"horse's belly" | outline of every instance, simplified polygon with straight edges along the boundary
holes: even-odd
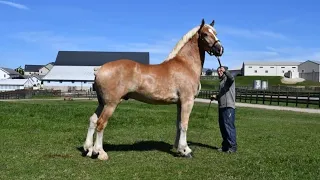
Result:
[[[152,93],[133,92],[135,93],[129,93],[128,96],[129,98],[137,100],[143,102],[153,104],[170,104],[178,102],[179,97],[178,96],[176,93],[168,93],[164,94]]]

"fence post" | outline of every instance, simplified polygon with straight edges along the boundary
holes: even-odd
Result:
[[[256,104],[258,104],[258,90],[256,90]]]
[[[240,94],[239,92],[240,98],[240,103],[242,98],[240,97],[242,97],[242,93],[240,88],[239,90]]]
[[[245,94],[245,104],[247,100],[247,89],[246,87]]]
[[[309,104],[310,96],[310,92],[308,92],[307,107],[308,108],[309,108]]]
[[[288,90],[286,90],[286,106],[288,106]]]
[[[320,109],[320,91],[319,93],[318,99],[319,107]]]
[[[298,100],[298,91],[296,91],[296,106],[297,108]]]
[[[265,90],[263,90],[263,104],[265,104]]]
[[[250,90],[250,104],[252,101],[252,96],[253,92],[254,91]]]
[[[278,89],[278,107],[280,104],[280,98],[279,100],[280,96],[280,89]]]
[[[272,103],[273,92],[271,88],[271,93],[270,97],[271,95],[270,100],[270,106]]]

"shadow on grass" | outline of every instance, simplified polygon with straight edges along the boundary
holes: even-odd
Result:
[[[173,149],[173,145],[170,144],[162,141],[141,141],[131,144],[110,144],[106,143],[102,146],[106,152],[111,151],[154,151],[154,150],[170,154],[174,157],[182,157]],[[216,147],[200,143],[194,142],[188,142],[188,144],[192,150],[194,146],[212,149],[217,150],[215,149],[219,149]],[[77,148],[81,153],[82,151],[82,156],[86,156],[87,151],[84,151],[83,147],[79,147]],[[98,156],[96,155],[91,158],[95,158]]]

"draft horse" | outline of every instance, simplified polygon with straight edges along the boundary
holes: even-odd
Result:
[[[98,159],[103,160],[108,160],[108,155],[103,148],[103,134],[108,121],[121,101],[129,99],[134,99],[141,102],[152,104],[177,104],[176,136],[174,146],[178,153],[183,157],[192,157],[192,150],[188,147],[187,140],[187,132],[190,114],[193,108],[194,100],[201,88],[200,78],[205,58],[205,51],[211,56],[221,57],[225,49],[217,37],[217,33],[214,27],[214,19],[210,24],[206,24],[203,18],[201,24],[193,28],[181,38],[167,58],[160,64],[149,65],[143,64],[127,59],[121,59],[103,64],[100,68],[96,69],[95,76],[94,87],[96,91],[99,104],[96,110],[89,119],[89,126],[85,143],[83,145],[86,156],[98,155]],[[96,130],[97,136],[93,147],[93,136]]]

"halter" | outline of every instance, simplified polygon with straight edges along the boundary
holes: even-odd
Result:
[[[216,43],[220,42],[220,40],[216,40],[210,48],[210,51],[206,51],[208,54],[212,56],[213,55],[214,55],[213,51],[212,51],[214,46],[215,46]],[[221,66],[221,64],[219,56],[216,56],[215,54],[215,56],[217,59],[219,63],[220,68]],[[207,41],[205,41],[205,38],[204,40],[203,35],[202,37],[200,33],[200,37],[201,41],[207,42],[206,43],[208,44]]]

